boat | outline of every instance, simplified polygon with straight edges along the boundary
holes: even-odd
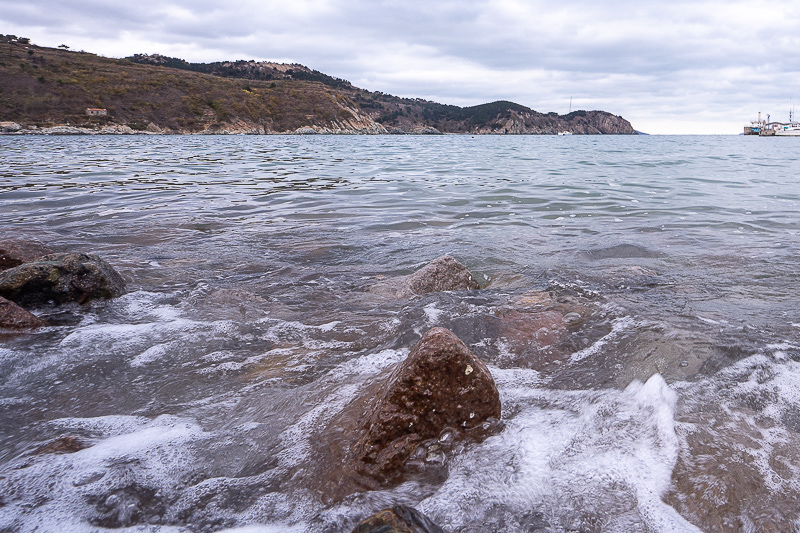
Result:
[[[766,121],[762,121],[760,112],[757,121],[752,121],[749,126],[745,126],[744,131],[744,135],[775,136],[800,136],[800,122],[797,122],[794,117],[794,110],[789,111],[789,123],[777,122],[769,122],[769,114]]]
[[[572,132],[566,131],[562,131],[564,132],[558,132],[557,136],[558,135],[560,136],[567,135],[573,135]]]
[[[800,137],[800,122],[794,122],[794,110],[789,111],[789,124],[774,124],[775,136],[778,137]]]

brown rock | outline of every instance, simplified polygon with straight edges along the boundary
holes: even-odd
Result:
[[[461,433],[477,428],[490,418],[499,419],[501,412],[499,394],[488,368],[451,332],[442,328],[433,328],[427,332],[412,350],[407,359],[394,370],[373,408],[367,412],[360,430],[361,437],[356,445],[357,468],[366,474],[385,480],[394,477],[417,446],[424,440],[438,437],[446,427]]]
[[[383,281],[370,289],[372,293],[395,298],[408,298],[414,295],[420,295],[435,292],[461,290],[473,290],[481,288],[477,281],[462,264],[449,255],[445,255],[436,259],[415,273],[410,275]],[[382,275],[379,279],[383,279]]]
[[[125,291],[124,279],[106,262],[93,254],[59,253],[44,256],[33,262],[26,263],[4,271],[0,273],[0,295],[21,305],[45,303],[51,301],[58,304],[73,301],[84,303],[92,299],[117,297]]]
[[[19,329],[31,329],[46,326],[47,322],[41,319],[14,303],[0,296],[0,328]]]
[[[4,270],[15,267],[21,264],[33,261],[45,255],[53,253],[53,251],[40,242],[32,240],[28,240],[6,239],[7,240],[0,240],[0,270]]]
[[[409,277],[409,287],[412,292],[419,295],[434,292],[461,290],[474,290],[480,288],[478,283],[466,268],[466,267],[449,255],[445,255],[436,259]]]
[[[89,447],[89,443],[79,436],[71,435],[66,435],[58,438],[39,448],[35,453],[42,454],[49,454],[54,453],[58,454],[69,453],[74,453]]]
[[[352,533],[445,533],[442,529],[421,513],[415,509],[407,506],[399,505],[389,509],[383,510],[375,514],[358,524]]]

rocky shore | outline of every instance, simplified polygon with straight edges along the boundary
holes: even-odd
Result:
[[[122,295],[125,291],[125,282],[113,267],[96,255],[81,253],[54,253],[44,244],[34,241],[9,239],[0,242],[0,329],[26,330],[46,326],[48,322],[27,311],[25,307],[44,305],[58,305],[70,302],[84,304],[96,299],[108,299]]]
[[[500,394],[486,363],[476,356],[454,330],[433,326],[421,335],[404,360],[388,368],[363,388],[316,436],[317,448],[307,483],[333,503],[355,494],[397,485],[422,472],[445,475],[447,462],[462,453],[470,443],[479,442],[503,429]],[[15,336],[49,324],[26,309],[88,303],[93,300],[117,298],[127,290],[122,276],[110,265],[95,254],[56,252],[42,243],[23,239],[0,240],[0,331]],[[535,344],[526,350],[535,352],[537,347],[555,345],[568,329],[579,328],[588,310],[564,300],[557,303],[540,294],[520,299],[513,308],[502,312],[497,316],[498,328],[526,354],[525,342]],[[370,293],[392,299],[429,298],[452,291],[474,292],[482,289],[468,269],[451,256],[445,254],[409,275],[379,281]],[[440,533],[444,530],[418,511],[401,504],[362,519],[353,533]],[[75,453],[93,444],[77,435],[64,435],[35,449],[34,454]]]

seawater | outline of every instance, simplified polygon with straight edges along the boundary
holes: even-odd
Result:
[[[742,137],[325,136],[91,137],[0,137],[0,238],[35,238],[60,251],[88,251],[104,257],[126,278],[129,293],[112,301],[34,309],[51,327],[0,337],[0,531],[96,531],[103,528],[156,531],[350,531],[359,520],[394,503],[415,506],[448,531],[799,531],[800,527],[800,348],[797,271],[800,223],[795,140]],[[312,479],[322,458],[317,447],[337,414],[404,357],[422,333],[436,325],[451,329],[487,362],[501,393],[504,426],[496,435],[434,456],[400,486],[334,497]],[[483,289],[396,299],[380,291],[381,284],[413,271],[446,252],[463,262],[481,282]],[[566,332],[547,322],[548,310],[559,305],[581,310],[583,322]],[[89,445],[76,453],[46,453],[46,445],[67,434]]]

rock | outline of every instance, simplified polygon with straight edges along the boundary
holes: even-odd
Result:
[[[475,290],[480,288],[479,284],[466,268],[466,267],[449,255],[445,255],[436,259],[413,274],[384,281],[369,289],[371,293],[397,298],[408,298],[414,295],[421,295],[434,292],[462,290]]]
[[[47,322],[41,319],[14,303],[4,298],[0,297],[0,328],[17,329],[31,329],[46,326]]]
[[[412,292],[419,295],[434,292],[461,290],[474,290],[480,288],[478,283],[465,267],[451,256],[445,255],[436,259],[409,277],[409,287]]]
[[[356,446],[357,469],[382,481],[395,477],[412,452],[425,440],[439,437],[447,427],[461,434],[473,430],[480,431],[487,419],[499,419],[501,414],[499,394],[488,368],[451,332],[442,328],[433,328],[427,332],[412,350],[407,359],[393,371],[372,409],[366,412],[360,431],[360,438]]]
[[[0,122],[0,132],[5,133],[15,133],[21,130],[21,126],[17,123],[9,121]]]
[[[4,270],[15,267],[21,264],[33,261],[45,255],[53,253],[53,251],[40,242],[32,240],[28,240],[6,239],[7,240],[0,240],[0,270]]]
[[[594,340],[595,336],[608,332],[596,333],[583,330],[587,320],[592,317],[594,310],[587,301],[543,291],[530,291],[513,299],[508,306],[499,308],[495,310],[497,333],[507,353],[504,357],[504,364],[529,368],[542,372],[552,371],[559,367],[558,361],[564,362],[576,351],[582,349],[580,343],[584,337]],[[580,330],[581,335],[572,335]]]
[[[72,435],[65,435],[54,440],[39,448],[36,452],[38,454],[54,454],[74,453],[89,447],[90,445],[86,440],[78,436]]]
[[[358,524],[352,533],[444,533],[443,529],[434,523],[420,512],[413,508],[407,506],[399,505],[389,509],[383,510],[375,514]]]
[[[57,304],[73,301],[84,303],[93,299],[116,297],[124,293],[125,287],[123,279],[107,262],[92,254],[72,253],[58,253],[44,256],[33,262],[23,264],[0,273],[0,295],[21,305],[41,304],[51,301]]]

